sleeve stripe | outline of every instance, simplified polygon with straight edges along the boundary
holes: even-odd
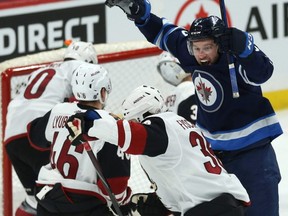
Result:
[[[126,132],[125,135],[126,135],[124,144],[122,148],[122,151],[126,152],[129,147],[130,147],[131,139],[131,130],[129,122],[126,120],[123,121],[124,131]]]
[[[130,147],[131,139],[131,130],[129,122],[126,120],[119,120],[118,122],[117,120],[118,132],[118,145],[124,152]]]
[[[121,148],[123,152],[131,153],[132,154],[141,154],[143,153],[146,146],[147,132],[145,128],[142,124],[134,122],[130,122],[126,120],[119,120],[118,122],[117,120],[118,134],[118,146]],[[137,134],[137,136],[134,135]]]
[[[117,121],[118,135],[118,145],[121,149],[123,147],[125,139],[125,133],[123,125],[123,121],[122,120],[118,120],[120,121]]]

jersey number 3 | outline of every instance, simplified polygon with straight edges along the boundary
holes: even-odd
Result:
[[[222,171],[222,164],[220,160],[216,157],[213,151],[210,147],[209,143],[204,139],[204,137],[197,133],[192,131],[190,134],[190,142],[193,148],[199,145],[200,145],[201,152],[202,152],[205,157],[209,157],[211,160],[207,162],[204,163],[205,169],[206,169],[208,173],[218,174],[219,175]]]

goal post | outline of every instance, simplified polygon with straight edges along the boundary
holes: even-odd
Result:
[[[112,83],[112,91],[107,102],[106,109],[117,114],[120,110],[121,103],[131,90],[143,84],[151,85],[157,87],[165,97],[174,87],[166,83],[159,74],[156,69],[156,65],[158,60],[158,55],[162,52],[157,47],[145,41],[134,41],[130,42],[107,44],[98,44],[94,45],[97,52],[99,63],[103,65],[109,72]],[[1,110],[1,131],[2,145],[0,158],[2,162],[2,177],[1,182],[3,189],[0,206],[4,216],[13,216],[13,186],[23,187],[18,179],[14,174],[3,143],[6,122],[7,106],[11,100],[24,89],[28,77],[31,72],[52,62],[63,60],[64,48],[58,50],[42,52],[37,54],[21,57],[6,61],[0,64],[1,78],[1,99],[2,103]],[[142,184],[148,184],[143,177],[139,177],[138,179],[131,183],[134,187],[135,182]],[[140,168],[136,166],[132,172],[141,172]],[[136,188],[136,192],[141,192],[148,189]]]

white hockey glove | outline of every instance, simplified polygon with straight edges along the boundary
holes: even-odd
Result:
[[[89,129],[93,126],[93,121],[102,117],[94,110],[88,110],[84,113],[77,113],[74,115],[70,116],[66,123],[65,127],[68,129],[69,133],[68,138],[71,142],[71,145],[77,146],[82,144],[90,140],[96,140],[96,138],[89,137],[87,134]]]
[[[137,24],[141,24],[145,23],[148,18],[150,17],[151,7],[149,0],[106,0],[105,4],[110,7],[117,6],[121,8],[126,14],[128,18],[129,19],[136,22]]]

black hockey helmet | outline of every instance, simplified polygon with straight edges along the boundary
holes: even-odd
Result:
[[[208,17],[203,18],[199,18],[193,21],[192,25],[191,23],[190,29],[188,33],[188,39],[190,42],[210,38],[216,39],[214,38],[222,34],[223,34],[224,31],[226,27],[225,28],[225,23],[218,17],[213,15]]]

